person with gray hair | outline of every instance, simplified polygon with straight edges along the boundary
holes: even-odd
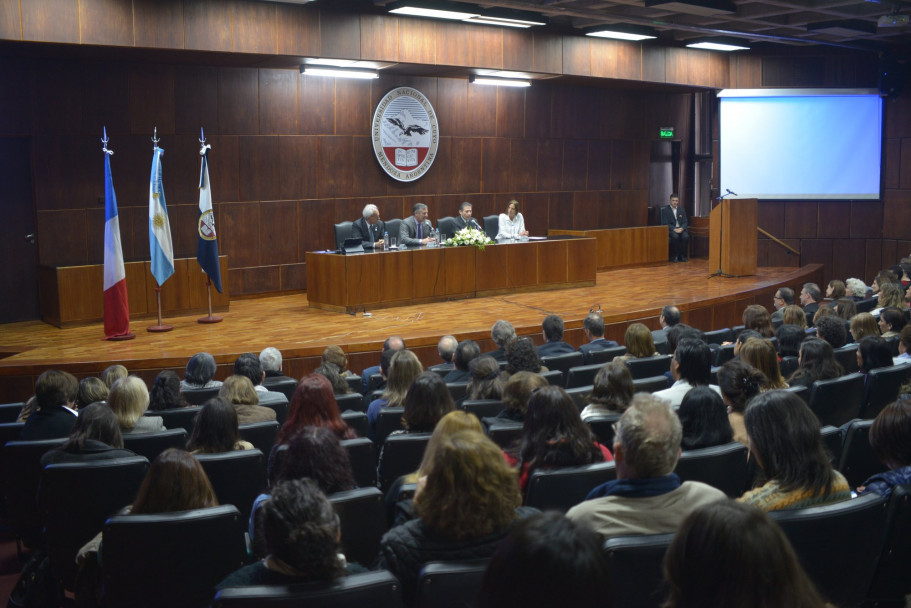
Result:
[[[506,361],[505,347],[507,343],[516,338],[515,330],[510,322],[503,320],[498,320],[493,325],[491,331],[491,340],[499,347],[495,350],[484,354],[494,357],[498,361]]]
[[[216,370],[216,363],[213,356],[205,352],[200,352],[191,357],[186,366],[185,373],[185,379],[180,382],[181,389],[195,389],[221,387],[222,381],[213,380]]]
[[[431,222],[427,219],[428,215],[428,208],[426,204],[422,203],[417,203],[413,205],[413,215],[403,220],[400,225],[399,235],[399,241],[401,245],[410,246],[419,246],[428,244],[433,238],[432,232],[433,228]]]
[[[822,298],[822,292],[818,285],[814,283],[805,283],[802,288],[800,294],[800,302],[803,307],[807,320],[807,325],[813,327],[813,318],[815,314],[819,309],[819,303]]]
[[[353,222],[352,227],[352,236],[361,238],[363,247],[367,249],[384,246],[385,242],[383,236],[385,229],[385,224],[380,218],[380,213],[378,207],[373,204],[367,204],[363,209],[361,218]]]
[[[617,536],[657,534],[674,532],[685,517],[699,506],[727,498],[723,492],[704,483],[691,481],[683,482],[673,473],[681,452],[682,428],[679,418],[668,402],[647,393],[638,393],[618,422],[613,447],[617,479],[595,487],[589,494],[584,502],[572,508],[567,514],[568,519],[587,525],[604,538]]]
[[[862,280],[855,278],[848,278],[845,282],[847,295],[856,301],[862,300],[867,297],[868,287]]]
[[[602,316],[599,312],[591,311],[586,317],[583,322],[583,332],[586,338],[589,342],[580,346],[578,350],[583,354],[583,364],[591,364],[591,353],[595,351],[600,351],[619,346],[616,341],[608,340],[604,339],[604,321]]]
[[[656,346],[667,342],[667,334],[670,329],[680,323],[681,317],[681,313],[678,307],[673,305],[665,305],[659,315],[659,321],[660,329],[652,331],[652,339]]]
[[[454,369],[453,358],[458,346],[458,341],[453,335],[443,335],[438,342],[438,353],[443,363],[432,366],[426,369],[434,371],[449,371]]]
[[[283,374],[283,359],[282,354],[276,347],[267,347],[259,354],[259,358],[262,369],[265,374],[265,378],[262,383],[265,386],[286,380],[293,380]]]

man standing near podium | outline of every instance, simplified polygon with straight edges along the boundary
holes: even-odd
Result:
[[[679,196],[675,193],[670,195],[669,201],[669,205],[661,209],[661,220],[662,224],[667,225],[669,232],[670,254],[670,261],[675,262],[684,262],[688,261],[688,247],[689,237],[687,229],[688,225],[688,221],[685,210],[679,206]]]

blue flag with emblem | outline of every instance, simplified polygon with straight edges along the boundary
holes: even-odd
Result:
[[[220,272],[218,247],[216,238],[215,221],[213,209],[208,167],[208,145],[204,145],[200,151],[202,157],[199,187],[198,242],[197,259],[202,269],[208,276],[218,292],[222,293],[222,288]]]

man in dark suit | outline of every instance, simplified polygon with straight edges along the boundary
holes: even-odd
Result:
[[[417,203],[413,207],[413,216],[405,219],[400,223],[399,240],[400,244],[407,246],[418,246],[425,245],[433,239],[432,232],[433,228],[429,220],[427,220],[428,212],[427,204]]]
[[[661,218],[662,224],[667,225],[669,233],[670,251],[670,260],[673,262],[685,262],[689,260],[687,256],[689,237],[687,229],[688,225],[688,221],[685,210],[679,204],[679,196],[675,193],[670,196],[669,205],[661,209]]]
[[[782,321],[783,317],[783,310],[786,306],[794,304],[795,300],[795,294],[793,289],[786,287],[782,287],[777,290],[773,297],[773,305],[776,309],[771,316],[772,321]]]
[[[806,315],[808,327],[813,327],[813,318],[815,314],[819,309],[819,302],[822,298],[822,293],[818,285],[814,283],[805,283],[800,293],[800,301]]]
[[[27,419],[19,437],[22,440],[40,440],[68,437],[78,417],[74,404],[79,384],[71,373],[55,370],[46,370],[36,379],[34,401],[36,406]]]
[[[483,230],[479,224],[472,217],[472,204],[466,201],[460,205],[459,216],[455,218],[455,223],[458,229],[460,230],[470,226],[475,229],[479,230]]]
[[[576,350],[572,346],[562,340],[564,332],[564,324],[562,318],[556,315],[548,315],[544,320],[542,324],[542,329],[546,342],[537,348],[538,355],[542,357],[560,355],[574,352]]]
[[[680,322],[681,316],[680,310],[675,306],[666,304],[663,308],[659,316],[659,324],[661,329],[651,331],[656,347],[668,341],[667,334],[669,330]],[[664,352],[662,349],[658,352]]]
[[[443,363],[431,366],[427,368],[428,370],[439,371],[450,371],[454,369],[453,357],[458,346],[458,342],[454,336],[450,335],[443,335],[438,342],[438,353],[443,361]]]
[[[583,331],[589,342],[583,345],[578,349],[583,355],[583,363],[587,364],[591,363],[590,359],[592,351],[599,351],[618,346],[616,341],[607,340],[603,337],[604,333],[604,323],[603,318],[599,312],[590,312],[583,322]]]
[[[362,238],[364,249],[379,247],[383,247],[385,243],[383,237],[385,230],[385,223],[380,220],[380,213],[378,207],[372,204],[368,204],[363,209],[361,218],[353,222],[352,236]]]
[[[477,343],[472,340],[462,340],[456,349],[453,359],[455,369],[449,372],[444,378],[445,383],[454,383],[465,382],[471,380],[471,375],[469,367],[470,361],[480,356],[480,348]]]

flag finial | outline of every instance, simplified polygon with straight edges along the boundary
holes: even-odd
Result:
[[[153,136],[151,139],[153,142],[153,149],[158,149],[158,144],[160,140],[157,136],[157,126],[155,126],[153,130]]]
[[[200,142],[201,146],[199,153],[202,156],[206,155],[206,150],[211,149],[211,145],[207,144],[205,139],[203,127],[201,127],[200,130],[201,137],[198,141]]]
[[[107,147],[109,140],[106,131],[106,127],[103,127],[103,137],[101,141],[103,144],[103,152],[109,155],[113,155],[115,153],[111,150]]]

